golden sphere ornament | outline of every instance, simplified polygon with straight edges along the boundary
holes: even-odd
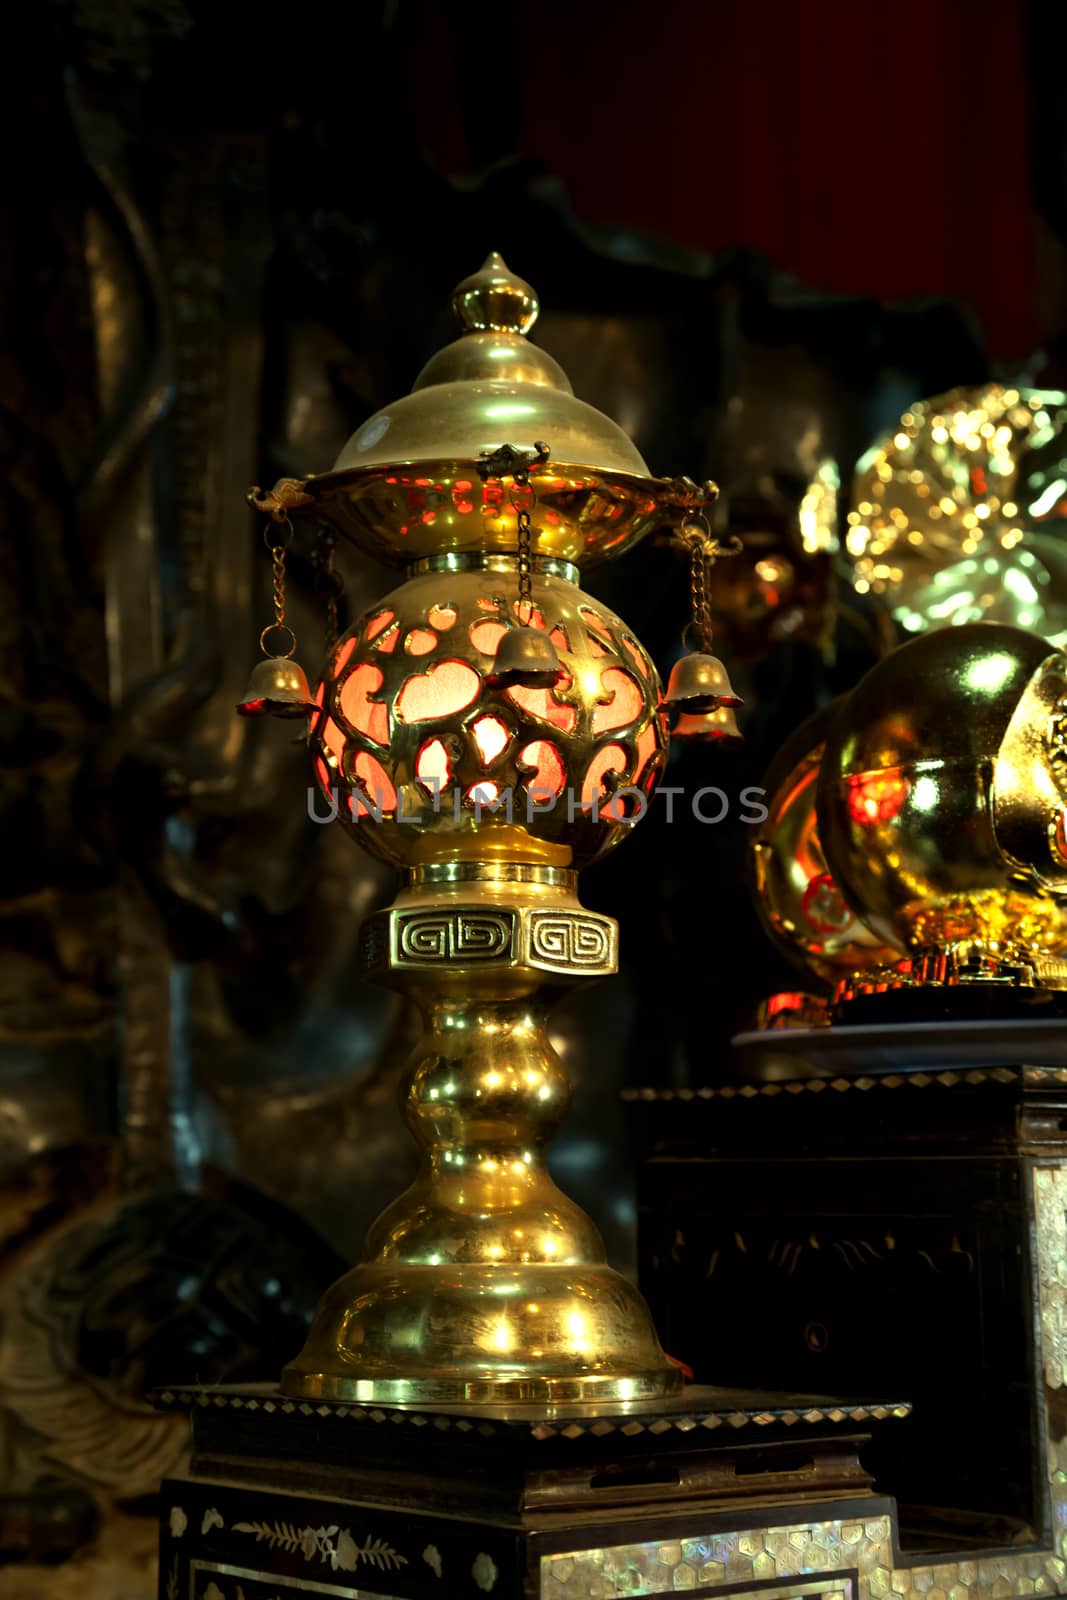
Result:
[[[817,824],[816,799],[827,730],[841,702],[836,702],[811,715],[786,742],[764,777],[767,817],[752,830],[751,865],[758,915],[769,937],[791,962],[832,990],[854,974],[895,963],[903,957],[901,945],[876,936],[847,901],[826,860]]]
[[[857,593],[883,596],[896,622],[910,635],[943,625],[980,621],[1005,622],[1038,632],[1057,646],[1067,643],[1067,395],[990,383],[917,402],[903,414],[891,432],[861,458],[854,481],[845,543]]]
[[[1005,981],[1056,989],[1067,987],[1067,657],[1038,636],[1006,625],[983,623],[937,629],[898,648],[870,671],[846,700],[828,730],[819,781],[816,824],[830,870],[853,907],[880,939],[906,947],[917,983]]]

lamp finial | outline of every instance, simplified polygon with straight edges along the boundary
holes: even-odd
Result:
[[[491,251],[479,271],[463,280],[453,292],[451,305],[464,333],[498,332],[525,335],[531,330],[538,316],[540,307],[537,295],[532,286],[511,272],[498,252]]]

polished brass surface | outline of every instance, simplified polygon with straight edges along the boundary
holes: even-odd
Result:
[[[406,571],[409,578],[427,572],[494,571],[514,576],[516,568],[515,554],[510,553],[474,551],[465,553],[450,552],[424,558],[407,565]],[[563,579],[570,584],[577,585],[580,575],[578,566],[574,562],[543,555],[532,557],[532,572]]]
[[[406,565],[444,553],[516,552],[515,511],[499,485],[480,483],[475,468],[480,441],[467,453],[333,472],[304,480],[301,492],[308,502],[371,555],[385,563]],[[530,489],[538,505],[535,550],[540,554],[585,566],[621,555],[658,526],[679,521],[688,506],[701,500],[705,492],[683,480],[655,479],[629,471],[580,466],[562,448],[553,450],[552,463],[531,473]]]
[[[828,732],[818,789],[817,826],[829,867],[849,902],[882,940],[901,942],[913,958],[950,958],[961,980],[1002,968],[1020,981],[1064,987],[1060,959],[1067,948],[1067,880],[1057,859],[1067,793],[1063,780],[1062,725],[1064,658],[1036,636],[1005,625],[982,623],[935,630],[901,647],[870,671],[844,703]]]
[[[310,742],[319,791],[364,847],[406,872],[394,905],[364,921],[359,952],[364,973],[413,997],[427,1028],[412,1058],[403,1104],[423,1157],[418,1177],[371,1228],[363,1261],[323,1299],[304,1349],[282,1377],[286,1394],[308,1398],[382,1402],[622,1400],[664,1396],[679,1386],[636,1289],[607,1266],[597,1228],[552,1182],[545,1147],[569,1100],[568,1080],[545,1032],[545,1006],[563,987],[616,970],[616,924],[582,909],[575,894],[575,870],[617,844],[641,814],[666,760],[667,736],[654,664],[623,622],[573,585],[573,563],[618,552],[653,526],[703,503],[709,493],[684,480],[657,483],[618,427],[574,398],[560,370],[523,338],[537,311],[535,295],[494,257],[455,293],[464,335],[426,366],[412,394],[359,429],[330,476],[285,484],[258,503],[275,516],[306,502],[368,550],[409,567],[408,580],[361,617],[333,649],[315,697]],[[524,675],[532,652],[554,681],[517,682],[507,663]]]
[[[723,708],[735,708],[743,703],[740,697],[733,691],[727,670],[718,658],[702,652],[693,652],[680,658],[672,667],[665,703],[676,710],[697,715]]]
[[[833,1015],[839,1021],[849,1021],[848,1003],[858,998],[880,995],[893,991],[981,986],[1003,989],[1032,989],[1053,990],[1067,988],[1067,959],[1035,952],[1026,960],[1017,949],[1008,954],[991,955],[987,946],[964,941],[954,947],[923,951],[911,958],[857,972],[839,983],[833,995]]]
[[[736,744],[741,742],[743,737],[737,724],[735,712],[731,706],[723,706],[704,713],[681,712],[674,725],[672,737],[683,742]]]
[[[334,471],[363,469],[390,463],[479,455],[509,441],[524,445],[543,440],[556,458],[614,471],[647,475],[647,466],[630,439],[616,423],[574,396],[569,382],[555,361],[525,338],[538,313],[538,302],[529,287],[510,275],[499,256],[491,254],[481,272],[458,287],[454,302],[463,330],[460,338],[433,356],[416,379],[412,393],[375,414],[357,430],[339,455]]]
[[[1001,743],[994,772],[993,801],[994,826],[1000,847],[1015,869],[1033,875],[1053,892],[1067,892],[1067,655],[1060,652],[1049,656],[1024,690]]]
[[[453,302],[463,329],[462,336],[430,359],[408,395],[373,415],[348,441],[330,472],[304,480],[284,479],[270,492],[252,491],[252,504],[278,519],[291,510],[316,509],[377,559],[407,565],[444,554],[516,551],[516,508],[537,505],[536,553],[584,564],[620,554],[657,526],[679,522],[686,511],[705,505],[714,493],[685,479],[655,480],[627,434],[607,416],[574,397],[569,381],[555,361],[525,338],[539,310],[535,294],[492,254],[480,272],[460,285]],[[497,455],[504,446],[528,456],[536,445],[542,458],[530,467],[528,486],[482,481],[483,457]]]
[[[779,991],[759,1003],[756,1014],[756,1027],[762,1031],[795,1028],[806,1030],[813,1027],[829,1026],[831,1021],[830,1002],[826,996],[816,995],[801,991]]]
[[[501,638],[495,653],[491,682],[493,687],[507,689],[513,687],[537,688],[557,686],[565,676],[555,647],[544,631],[529,627],[510,628]]]
[[[487,257],[479,271],[463,280],[453,292],[451,302],[455,317],[465,331],[478,333],[493,332],[516,332],[522,334],[529,332],[538,317],[540,305],[536,292],[528,283],[509,272],[500,254],[494,250]]]
[[[278,656],[260,661],[252,668],[245,696],[236,708],[239,714],[245,716],[269,715],[286,718],[306,718],[313,706],[310,688],[303,668],[295,660]]]
[[[407,1121],[423,1150],[423,1165],[413,1185],[382,1214],[368,1236],[364,1261],[328,1291],[304,1350],[282,1377],[285,1393],[332,1400],[419,1401],[638,1399],[669,1393],[680,1380],[659,1349],[647,1310],[634,1287],[608,1267],[595,1225],[554,1185],[544,1161],[548,1139],[566,1111],[570,1086],[547,1036],[539,989],[614,970],[615,924],[583,910],[569,888],[515,880],[505,867],[499,878],[410,889],[365,926],[364,960],[371,975],[404,988],[421,1005],[427,1028],[411,1059],[405,1103]]]
[[[862,458],[854,482],[846,542],[857,592],[884,595],[895,619],[910,634],[945,624],[987,620],[1033,629],[1059,646],[1067,641],[1067,394],[985,384],[914,403],[891,432]]]
[[[522,883],[536,883],[573,890],[577,889],[578,871],[536,864],[510,862],[506,865],[497,862],[448,861],[412,867],[405,870],[404,881],[408,887],[430,884],[449,884],[480,881]]]
[[[816,796],[828,717],[820,711],[800,727],[766,775],[766,818],[753,829],[749,845],[757,911],[766,933],[793,962],[832,986],[855,973],[898,961],[903,953],[899,945],[877,938],[848,904],[828,866],[819,835],[816,814]],[[765,1003],[765,1026],[782,1026],[782,1013],[789,1012],[792,1019],[798,1008],[784,1002],[776,1008]]]

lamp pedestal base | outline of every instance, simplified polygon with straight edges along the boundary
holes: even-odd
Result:
[[[338,1281],[322,1300],[305,1350],[284,1372],[284,1393],[298,1398],[386,1405],[488,1404],[592,1402],[600,1405],[662,1399],[681,1387],[681,1372],[661,1356],[646,1304],[633,1284],[604,1263],[559,1266],[538,1262],[497,1265],[467,1262],[429,1266],[387,1262],[361,1263]],[[424,1348],[423,1331],[434,1334],[435,1346]],[[361,1337],[353,1349],[353,1326]],[[440,1365],[432,1365],[435,1347]]]
[[[642,1295],[607,1263],[602,1239],[592,1220],[556,1186],[547,1168],[547,1146],[570,1101],[570,1083],[546,1030],[547,1008],[566,987],[613,972],[616,962],[616,924],[580,906],[571,874],[541,868],[473,865],[401,892],[395,905],[365,920],[362,932],[363,961],[367,974],[404,991],[423,1012],[424,1030],[410,1061],[402,1109],[424,1156],[414,1183],[391,1203],[370,1229],[362,1261],[328,1290],[320,1304],[303,1350],[282,1375],[282,1389],[290,1398],[369,1404],[624,1402],[665,1398],[681,1387],[680,1371],[664,1356]]]
[[[610,1593],[746,1585],[777,1593],[782,1579],[804,1573],[804,1593],[841,1593],[841,1573],[808,1577],[824,1567],[891,1564],[892,1503],[875,1497],[857,1455],[868,1428],[907,1413],[908,1406],[690,1389],[671,1402],[622,1406],[369,1408],[287,1400],[279,1391],[257,1386],[163,1394],[158,1405],[192,1411],[193,1451],[190,1474],[163,1485],[160,1600],[295,1600],[295,1596],[492,1600],[588,1600]]]

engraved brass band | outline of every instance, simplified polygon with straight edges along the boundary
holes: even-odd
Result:
[[[424,909],[401,905],[368,917],[361,928],[360,959],[368,974],[384,975],[402,968],[435,969],[447,964],[455,978],[461,969],[475,966],[483,972],[492,965],[504,971],[523,968],[573,977],[610,975],[617,968],[617,925],[609,918],[561,907],[458,905],[450,904]]]

